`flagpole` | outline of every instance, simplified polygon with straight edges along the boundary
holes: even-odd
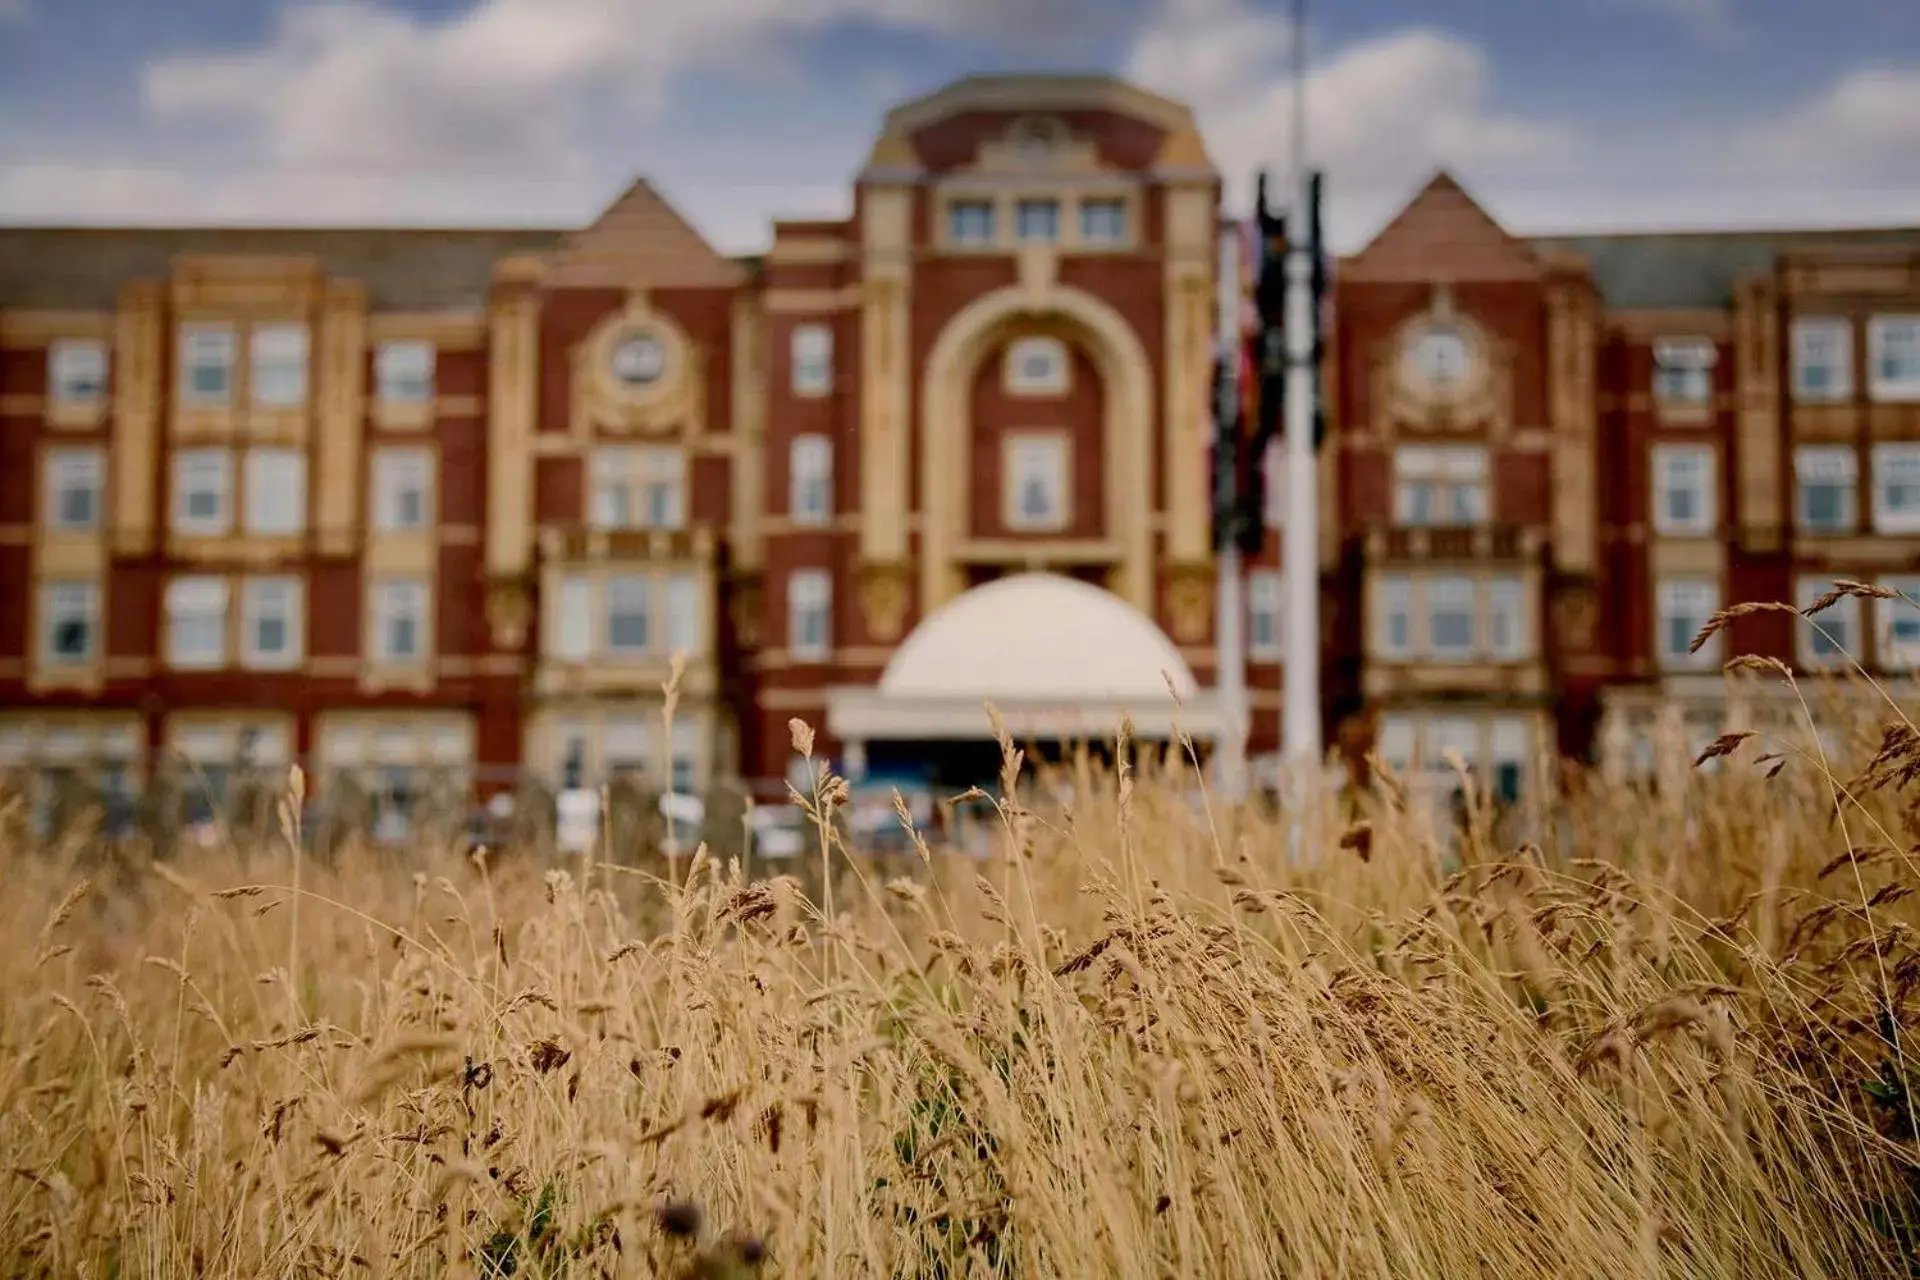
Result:
[[[1237,222],[1221,223],[1218,268],[1215,405],[1216,423],[1216,505],[1224,504],[1228,516],[1217,528],[1217,692],[1224,721],[1222,738],[1216,747],[1219,756],[1218,787],[1227,803],[1237,803],[1246,797],[1249,714],[1246,675],[1247,632],[1243,556],[1233,524],[1238,505],[1242,349],[1241,238]]]

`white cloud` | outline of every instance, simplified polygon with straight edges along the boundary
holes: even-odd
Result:
[[[1499,110],[1490,103],[1491,66],[1479,47],[1443,31],[1415,27],[1352,45],[1312,62],[1305,78],[1308,159],[1329,174],[1331,236],[1349,245],[1405,199],[1413,185],[1439,167],[1454,169],[1467,184],[1506,172],[1559,173],[1577,154],[1575,129]],[[1193,105],[1213,159],[1226,177],[1229,202],[1243,210],[1250,201],[1252,172],[1265,166],[1281,184],[1290,170],[1297,84],[1285,63],[1292,39],[1285,18],[1254,11],[1235,0],[1170,0],[1158,21],[1142,34],[1133,49],[1126,71],[1144,84]]]

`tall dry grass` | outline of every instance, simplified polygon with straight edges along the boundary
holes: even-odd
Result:
[[[1836,1277],[1912,1274],[1920,1225],[1913,1170],[1912,990],[1920,965],[1911,906],[1913,823],[1899,774],[1920,751],[1897,727],[1853,800],[1813,750],[1725,741],[1721,772],[1667,776],[1658,794],[1588,783],[1533,844],[1496,847],[1477,818],[1452,863],[1392,780],[1289,857],[1283,831],[1255,809],[1195,811],[1164,778],[1084,777],[1075,809],[1005,806],[1002,850],[987,863],[928,852],[891,880],[852,856],[812,899],[791,879],[750,880],[697,854],[673,882],[587,861],[546,862],[505,850],[463,862],[421,851],[418,867],[352,856],[328,867],[209,856],[166,864],[6,855],[0,927],[0,1273],[65,1276],[616,1275],[957,1276]],[[822,822],[845,789],[824,776],[814,801]]]

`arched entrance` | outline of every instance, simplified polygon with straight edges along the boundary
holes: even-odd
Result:
[[[1170,639],[1146,615],[1113,593],[1066,576],[1026,572],[966,591],[923,620],[894,654],[877,685],[830,689],[827,712],[828,731],[845,745],[851,771],[920,775],[935,790],[991,781],[999,768],[990,704],[1011,736],[1020,741],[1096,741],[1117,735],[1123,719],[1130,719],[1137,739],[1168,741],[1180,734],[1210,744],[1225,732],[1225,719],[1214,692],[1202,688]]]

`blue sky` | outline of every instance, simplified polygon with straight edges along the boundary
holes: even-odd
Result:
[[[748,251],[763,245],[770,216],[836,214],[886,106],[973,70],[1112,69],[1193,104],[1237,205],[1255,167],[1286,160],[1292,35],[1280,0],[0,0],[0,221],[579,224],[638,173],[648,173],[722,249]],[[1905,0],[1315,0],[1307,39],[1310,149],[1328,171],[1337,239],[1359,242],[1436,166],[1449,167],[1514,229],[1920,222],[1920,4]]]

